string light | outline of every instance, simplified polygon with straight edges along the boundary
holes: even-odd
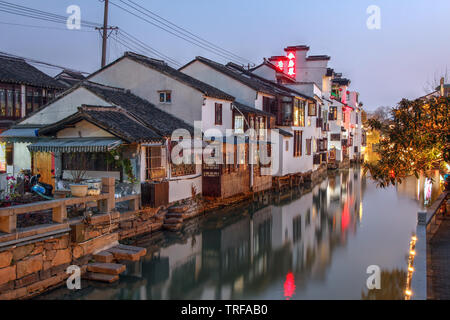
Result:
[[[408,269],[407,267],[408,272],[406,284],[405,295],[405,300],[410,300],[413,293],[411,289],[411,283],[413,272],[415,271],[413,266],[414,264],[414,259],[416,254],[415,247],[417,239],[417,235],[413,235],[410,242],[409,254],[408,263]]]

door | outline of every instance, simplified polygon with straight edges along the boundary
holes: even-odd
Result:
[[[55,185],[54,172],[55,167],[54,154],[45,152],[37,152],[33,154],[33,160],[32,173],[33,175],[40,174],[41,176],[39,181],[53,186],[54,189]]]

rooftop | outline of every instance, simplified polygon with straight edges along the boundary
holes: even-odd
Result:
[[[65,87],[53,78],[29,64],[23,59],[2,55],[0,55],[0,82],[18,84],[28,85],[33,86],[44,88],[55,89],[62,89]]]

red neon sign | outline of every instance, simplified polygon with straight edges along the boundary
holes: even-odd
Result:
[[[295,58],[296,58],[294,53],[293,52],[289,52],[287,56],[289,60],[288,65],[288,70],[287,74],[292,77],[295,77]]]

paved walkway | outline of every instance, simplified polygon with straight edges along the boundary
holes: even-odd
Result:
[[[431,272],[429,278],[431,284],[430,288],[431,290],[429,298],[440,300],[450,300],[450,216],[448,215],[441,219],[441,223],[436,233],[429,243],[430,254],[429,267]]]

